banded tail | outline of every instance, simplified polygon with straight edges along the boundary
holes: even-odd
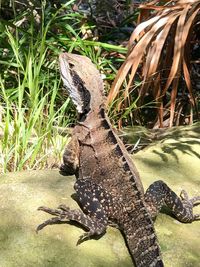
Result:
[[[148,213],[145,207],[141,207],[143,208],[136,209],[132,211],[124,216],[124,221],[122,226],[126,241],[131,255],[135,262],[137,267],[163,267],[164,265],[161,255],[160,249],[155,231],[154,229],[153,222]]]

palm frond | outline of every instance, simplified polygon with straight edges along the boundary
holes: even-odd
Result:
[[[170,117],[169,125],[172,126],[174,120],[177,94],[180,83],[180,79],[184,80],[189,96],[189,100],[192,106],[196,108],[194,93],[190,75],[191,70],[190,66],[191,48],[190,44],[193,39],[192,31],[194,26],[199,20],[200,0],[184,0],[166,1],[162,7],[161,1],[156,0],[139,7],[143,10],[151,10],[151,16],[148,20],[141,22],[136,28],[132,34],[129,41],[127,58],[119,70],[108,97],[107,104],[114,100],[119,93],[121,87],[124,81],[128,81],[127,85],[123,92],[123,100],[129,96],[131,86],[136,74],[140,69],[140,74],[142,78],[142,84],[139,91],[141,101],[148,91],[151,92],[155,100],[159,102],[158,109],[158,116],[160,119],[160,125],[162,128],[162,104],[163,98],[168,92],[171,94]]]

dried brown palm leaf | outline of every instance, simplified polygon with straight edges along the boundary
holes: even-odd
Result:
[[[144,80],[148,82],[144,83],[143,84],[141,94],[143,94],[144,95],[148,89],[154,77],[154,74],[159,74],[159,72],[156,73],[157,70],[159,66],[159,60],[161,56],[166,39],[173,24],[177,18],[177,13],[175,14],[170,15],[172,16],[168,16],[168,21],[163,28],[158,34],[155,38],[155,40],[152,46],[150,47],[149,52],[147,55],[147,59],[144,63]]]
[[[114,82],[108,97],[108,104],[119,94],[119,91],[125,79],[129,81],[123,93],[123,99],[126,99],[129,95],[132,84],[138,69],[141,68],[140,72],[143,82],[139,92],[141,102],[149,90],[157,102],[159,99],[158,112],[158,116],[160,119],[160,124],[162,127],[162,116],[163,112],[161,107],[164,107],[163,98],[169,91],[171,95],[170,118],[170,126],[173,125],[176,105],[177,93],[179,89],[180,80],[184,78],[185,84],[188,90],[191,104],[195,107],[195,100],[190,75],[190,44],[193,26],[197,22],[197,18],[200,8],[200,0],[184,0],[166,1],[164,6],[160,5],[160,1],[155,0],[147,4],[139,6],[140,8],[153,10],[153,15],[146,21],[140,23],[130,37],[128,54],[126,60],[121,67]],[[119,106],[122,105],[122,101]]]

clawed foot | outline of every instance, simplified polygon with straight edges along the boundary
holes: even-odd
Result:
[[[200,205],[200,196],[194,197],[190,199],[189,198],[189,197],[186,191],[184,190],[182,190],[180,194],[180,196],[181,200],[187,204],[189,206],[191,207],[189,208],[193,209],[194,206]],[[200,214],[194,214],[193,217],[193,221],[195,220],[199,220],[200,218]]]
[[[43,206],[38,208],[38,210],[41,210],[55,216],[44,222],[37,227],[36,232],[37,232],[44,228],[45,226],[54,224],[64,222],[74,221],[77,222],[83,227],[89,231],[80,236],[79,241],[78,239],[77,245],[88,239],[92,236],[97,235],[102,235],[106,230],[106,225],[103,224],[91,218],[80,210],[69,210],[71,209],[64,205],[60,205],[57,209],[53,209],[46,207]]]
[[[87,232],[81,235],[78,240],[76,245],[78,246],[79,245],[83,242],[91,238],[91,236],[95,236],[93,235],[96,234],[91,231]]]
[[[57,217],[54,217],[48,220],[41,224],[37,227],[36,231],[38,234],[38,231],[42,230],[45,226],[55,224],[61,222],[67,222],[69,221],[68,216],[70,209],[64,205],[60,205],[57,209],[53,209],[46,207],[42,206],[37,209],[43,211],[52,215],[54,215]]]
[[[91,229],[87,232],[81,235],[78,240],[76,245],[80,245],[83,242],[95,236],[95,237],[99,237],[103,235],[106,231],[106,228],[102,226],[100,228],[92,229]]]

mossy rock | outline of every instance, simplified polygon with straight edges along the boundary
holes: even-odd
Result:
[[[77,240],[84,230],[74,225],[66,224],[52,225],[45,228],[37,235],[35,231],[37,225],[52,216],[36,210],[42,205],[54,208],[63,203],[72,208],[76,208],[78,204],[70,197],[74,192],[73,188],[74,178],[60,175],[58,170],[46,170],[44,171],[28,171],[3,175],[0,180],[0,267],[67,267],[75,266],[86,267],[131,267],[133,265],[123,238],[119,230],[109,227],[106,234],[97,240],[93,239],[76,246]],[[134,160],[138,168],[145,188],[151,183],[156,180],[161,179],[167,183],[175,192],[180,193],[181,189],[186,189],[190,196],[200,195],[200,143],[198,138],[173,138],[171,137],[163,142],[158,143],[141,151],[134,156]],[[157,218],[155,225],[161,248],[164,262],[166,267],[196,267],[200,266],[200,221],[193,222],[192,224],[184,224],[180,223],[174,218],[162,213]],[[200,213],[200,205],[194,209],[196,213]]]

